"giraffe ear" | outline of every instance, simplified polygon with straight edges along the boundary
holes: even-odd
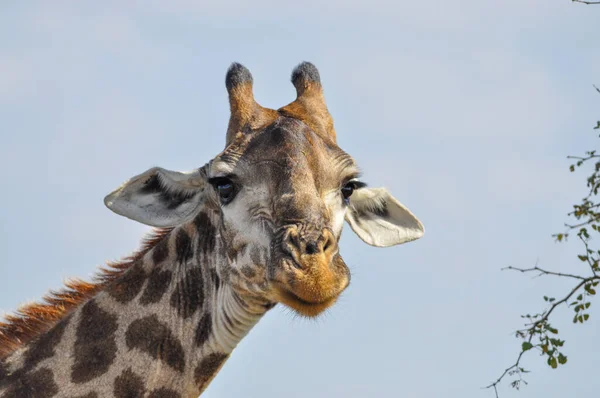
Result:
[[[346,220],[357,235],[368,244],[379,247],[385,247],[413,241],[423,236],[424,228],[421,222],[403,205],[397,200],[384,188],[368,188],[356,189],[350,198],[350,204],[346,216]]]
[[[104,202],[109,209],[118,214],[147,225],[158,227],[173,227],[192,219],[204,202],[204,191],[207,185],[203,169],[185,173],[172,171],[160,168],[153,168],[130,179],[114,191],[105,197]]]

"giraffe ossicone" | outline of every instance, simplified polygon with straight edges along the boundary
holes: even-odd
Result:
[[[344,220],[366,244],[383,247],[419,239],[425,232],[420,221],[384,188],[368,188],[360,179],[354,159],[337,146],[333,120],[326,107],[319,71],[307,61],[295,68],[291,76],[298,95],[295,101],[277,110],[263,108],[253,99],[253,77],[245,67],[235,62],[227,72],[226,80],[231,112],[224,150],[203,166],[188,173],[153,168],[128,180],[105,198],[105,203],[113,212],[158,229],[134,255],[103,270],[93,283],[70,281],[64,290],[50,294],[40,303],[26,306],[0,324],[0,397],[143,397],[160,398],[195,397],[203,392],[239,342],[270,308],[281,302],[302,316],[315,317],[333,305],[350,282],[350,273],[338,250]]]

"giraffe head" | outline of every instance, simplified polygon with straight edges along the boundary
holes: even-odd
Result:
[[[384,188],[368,188],[358,178],[360,174],[353,158],[337,146],[333,122],[325,104],[319,73],[311,63],[302,63],[292,72],[292,81],[297,91],[297,100],[278,110],[263,108],[254,99],[252,91],[253,80],[249,71],[240,64],[232,64],[226,76],[231,112],[225,150],[201,168],[185,173],[153,168],[131,179],[105,198],[106,205],[114,212],[148,225],[159,227],[174,227],[204,218],[217,229],[215,249],[225,261],[216,262],[218,276],[242,296],[250,296],[272,303],[282,303],[304,316],[316,316],[332,305],[350,282],[350,273],[340,254],[338,245],[344,221],[348,222],[355,233],[368,244],[381,247],[399,244],[420,238],[424,231],[421,222]]]

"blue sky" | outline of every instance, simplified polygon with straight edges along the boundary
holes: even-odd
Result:
[[[597,145],[591,128],[599,118],[600,97],[591,84],[600,85],[599,7],[573,4],[568,0],[482,2],[473,0],[278,2],[264,0],[252,2],[137,1],[8,3],[0,6],[0,172],[3,187],[0,210],[0,311],[11,311],[20,303],[37,298],[69,276],[90,277],[98,265],[132,252],[147,229],[104,209],[102,198],[127,178],[155,165],[183,171],[202,165],[222,149],[229,112],[223,76],[231,61],[243,62],[254,74],[256,99],[264,106],[276,108],[294,100],[295,92],[288,78],[293,66],[306,59],[319,67],[328,105],[336,123],[339,145],[357,159],[370,186],[386,186],[424,222],[427,234],[421,241],[382,250],[365,245],[347,229],[342,239],[342,252],[353,273],[352,284],[335,308],[315,322],[298,319],[280,307],[270,312],[246,338],[206,393],[207,397],[255,396],[268,397],[493,397],[492,391],[480,389],[514,361],[520,345],[511,332],[522,324],[519,314],[543,309],[542,295],[559,295],[569,284],[500,271],[501,267],[539,265],[547,268],[585,272],[573,259],[577,244],[556,245],[549,235],[560,230],[570,205],[582,195],[584,174],[569,174],[567,157]],[[533,370],[526,389],[518,394],[505,384],[500,387],[501,397],[538,397],[595,394],[599,385],[594,379],[599,321],[594,311],[586,326],[572,326],[569,308],[556,313],[564,320],[556,324],[567,341],[568,366],[553,371],[533,354],[522,363]]]

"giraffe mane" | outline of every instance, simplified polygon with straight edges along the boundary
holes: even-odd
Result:
[[[49,330],[62,319],[69,315],[73,310],[94,296],[115,280],[124,274],[136,261],[140,259],[173,230],[170,228],[161,228],[153,231],[142,240],[140,249],[129,256],[119,261],[106,263],[106,267],[99,267],[99,272],[93,277],[91,282],[76,278],[65,281],[65,286],[61,289],[56,291],[52,290],[38,302],[26,304],[17,309],[13,314],[4,315],[4,322],[0,317],[0,361],[6,358],[16,350]]]

